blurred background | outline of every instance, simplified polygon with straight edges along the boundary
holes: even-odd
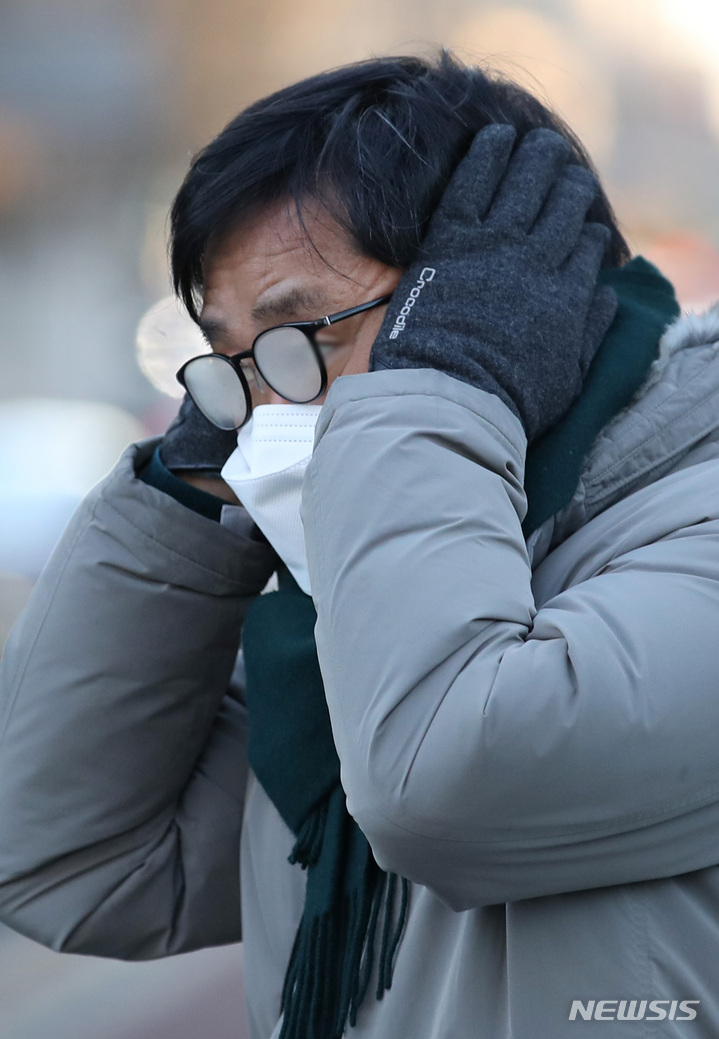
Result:
[[[308,74],[376,54],[429,52],[441,43],[463,57],[508,72],[555,107],[580,134],[599,168],[631,246],[656,262],[674,282],[684,309],[700,309],[719,298],[719,4],[714,0],[524,0],[515,4],[470,0],[0,0],[0,597],[0,649],[44,562],[81,496],[111,467],[127,442],[163,430],[179,406],[172,374],[183,360],[204,348],[167,297],[166,233],[168,208],[192,155],[248,102]],[[4,1039],[196,1039],[243,1039],[241,948],[210,950],[154,964],[132,965],[54,954],[6,930],[0,930],[0,1036]]]

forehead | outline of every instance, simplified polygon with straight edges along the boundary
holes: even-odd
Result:
[[[273,298],[291,299],[300,310],[330,302],[361,275],[365,266],[373,262],[362,256],[348,235],[327,210],[316,203],[308,203],[301,220],[293,204],[282,202],[240,223],[210,246],[205,262],[203,318],[211,318],[215,310],[239,309],[256,317],[270,316]]]

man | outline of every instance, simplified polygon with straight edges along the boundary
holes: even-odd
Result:
[[[443,57],[373,61],[300,83],[242,113],[194,162],[173,209],[173,269],[178,290],[210,340],[214,354],[190,361],[179,375],[212,427],[188,400],[165,439],[133,447],[75,516],[4,656],[0,762],[0,907],[9,924],[58,949],[129,958],[153,957],[243,937],[252,1039],[276,1036],[557,1037],[583,1031],[635,1035],[647,1020],[657,1035],[714,1035],[719,1022],[712,967],[719,944],[716,824],[719,813],[715,619],[719,596],[717,313],[666,329],[679,312],[670,286],[648,263],[632,260],[577,141],[534,98]],[[245,693],[231,679],[244,616]],[[258,595],[277,569],[280,591]]]

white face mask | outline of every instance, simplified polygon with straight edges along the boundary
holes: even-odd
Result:
[[[312,454],[315,428],[322,405],[297,404],[293,405],[261,405],[253,409],[251,420],[238,432],[238,445],[223,467],[221,474],[290,571],[303,591],[310,595],[310,589],[303,528],[300,516],[301,495],[305,471]]]

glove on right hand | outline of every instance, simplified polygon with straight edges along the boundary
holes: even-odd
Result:
[[[178,413],[166,432],[160,446],[160,457],[169,470],[192,470],[208,472],[218,476],[224,464],[237,446],[237,431],[226,431],[220,429],[208,421],[186,393]]]
[[[492,124],[480,131],[454,173],[431,220],[419,260],[401,277],[370,356],[370,368],[434,368],[500,396],[521,419],[530,442],[560,421],[580,392],[585,374],[616,312],[617,300],[612,289],[595,284],[610,233],[606,226],[585,221],[587,211],[600,189],[592,172],[573,163],[569,142],[547,128],[529,131],[512,154],[516,133],[509,125]]]

